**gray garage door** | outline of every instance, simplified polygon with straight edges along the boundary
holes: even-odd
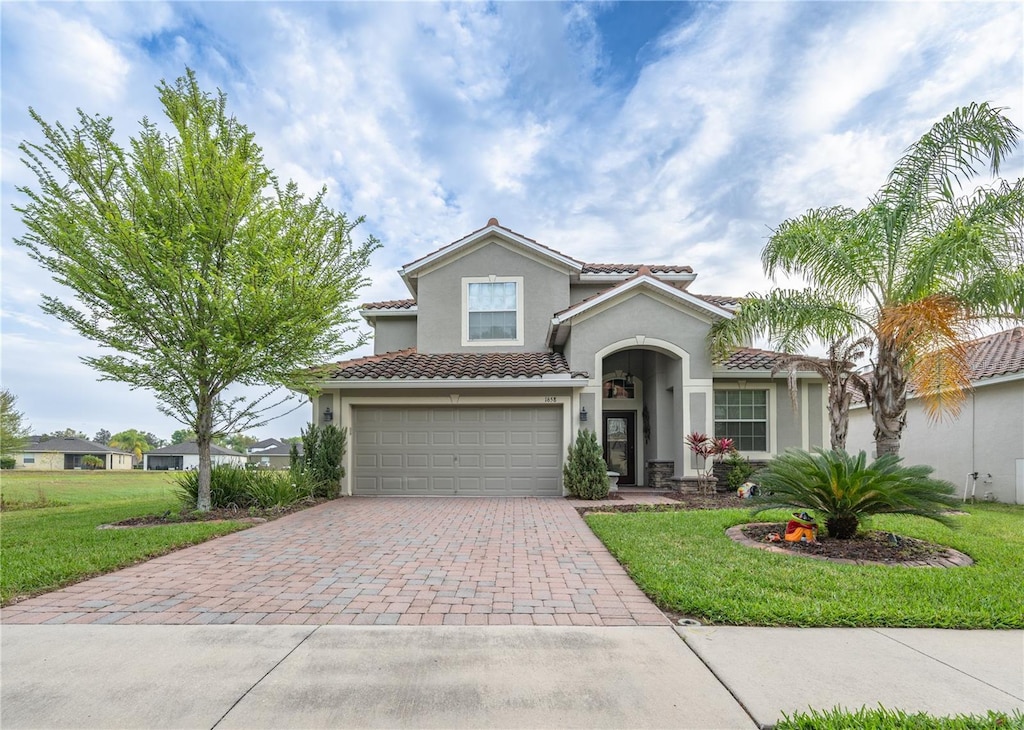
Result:
[[[353,408],[354,475],[353,493],[359,495],[561,495],[561,409],[557,407],[433,407],[429,408]]]

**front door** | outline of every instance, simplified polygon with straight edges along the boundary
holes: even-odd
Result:
[[[635,465],[635,426],[636,414],[632,411],[604,411],[604,458],[609,470],[620,473],[618,484],[626,486],[636,485]]]

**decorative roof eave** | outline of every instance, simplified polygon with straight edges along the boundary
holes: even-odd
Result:
[[[359,315],[363,317],[372,326],[377,318],[385,318],[418,317],[418,308],[415,306],[403,309],[385,309],[365,308],[358,311]]]
[[[789,371],[785,369],[778,370],[728,367],[716,364],[712,369],[712,376],[725,377],[742,380],[747,379],[787,379]],[[809,370],[796,370],[797,379],[822,379],[821,375],[815,371]]]
[[[582,262],[541,244],[514,231],[499,225],[497,220],[493,218],[488,221],[488,225],[438,249],[433,252],[402,267],[398,272],[411,292],[416,293],[411,281],[421,270],[447,257],[492,235],[521,246],[544,258],[555,262],[559,265],[579,273],[584,266]]]
[[[584,387],[589,384],[590,377],[588,373],[575,372],[563,374],[549,374],[533,377],[490,378],[326,378],[321,380],[309,381],[311,386],[319,390],[341,388],[401,389],[422,388],[450,388],[454,387],[475,389],[480,388],[549,388]]]
[[[580,283],[609,283],[622,282],[636,276],[636,272],[614,273],[609,273],[581,273],[579,276]],[[686,282],[691,282],[697,278],[696,273],[668,272],[660,272],[656,274],[657,278],[663,281]]]

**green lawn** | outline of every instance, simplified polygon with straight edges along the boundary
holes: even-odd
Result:
[[[33,509],[4,510],[0,517],[0,603],[7,604],[15,598],[48,591],[176,549],[244,528],[242,523],[189,523],[122,530],[97,530],[97,526],[132,517],[177,510],[179,505],[174,493],[173,477],[165,473],[148,473],[136,471],[52,472],[5,471],[0,474],[0,494],[5,504],[44,503],[62,505]]]
[[[863,708],[853,711],[836,708],[826,711],[797,712],[792,716],[784,715],[784,719],[775,725],[775,730],[1002,730],[1019,729],[1024,728],[1024,714],[1015,710],[1012,714],[990,711],[985,715],[962,715],[937,717],[921,713],[909,713],[899,710],[890,710],[880,707],[873,709]]]
[[[960,528],[954,531],[922,518],[890,516],[874,518],[869,526],[951,546],[973,557],[975,566],[950,569],[843,565],[791,555],[776,554],[736,544],[723,534],[729,526],[754,521],[784,521],[786,513],[766,513],[753,520],[745,509],[588,515],[586,521],[644,591],[662,608],[689,615],[709,623],[746,625],[977,628],[1024,628],[1024,507],[980,504],[967,507],[969,514],[955,518]]]

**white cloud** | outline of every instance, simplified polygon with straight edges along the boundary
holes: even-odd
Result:
[[[386,246],[375,255],[366,300],[408,296],[395,268],[498,217],[502,223],[579,259],[692,265],[698,274],[695,291],[734,294],[766,289],[758,255],[771,226],[810,207],[841,203],[859,207],[878,187],[900,152],[954,105],[978,98],[1009,106],[1019,125],[1024,119],[1024,8],[1014,3],[706,3],[687,7],[682,24],[643,40],[639,64],[627,73],[613,67],[598,5],[541,3],[207,3],[3,4],[3,383],[30,394],[31,409],[61,428],[64,414],[119,413],[120,425],[170,433],[149,396],[96,380],[76,359],[83,343],[38,312],[38,294],[58,289],[10,240],[24,230],[8,204],[17,200],[14,185],[30,182],[17,160],[17,142],[37,135],[24,110],[31,103],[49,119],[73,122],[73,108],[112,115],[123,139],[144,113],[161,122],[153,86],[161,78],[172,80],[191,64],[206,88],[220,87],[229,94],[229,108],[256,133],[270,166],[310,195],[327,184],[329,205],[367,218],[363,232],[378,235]],[[1004,167],[1009,177],[1024,175],[1024,153]],[[268,426],[267,435],[298,432],[286,423]]]

